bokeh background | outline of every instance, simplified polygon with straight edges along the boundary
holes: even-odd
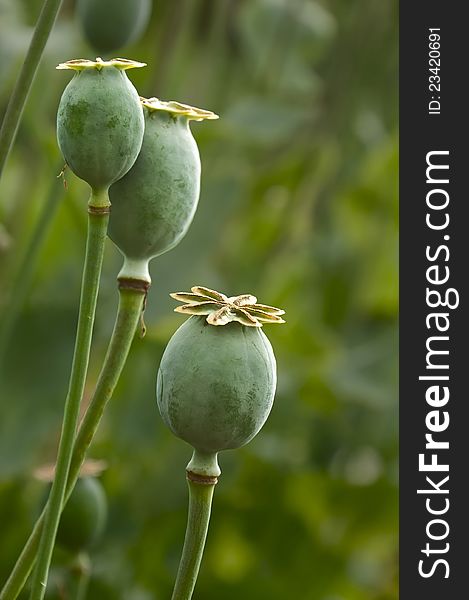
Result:
[[[128,72],[141,94],[185,102],[218,112],[220,121],[192,124],[202,157],[203,177],[199,209],[189,234],[176,249],[152,262],[152,286],[145,315],[147,337],[136,339],[123,377],[89,454],[109,464],[101,479],[108,495],[109,519],[103,539],[90,551],[94,569],[88,599],[156,600],[169,599],[184,537],[187,501],[184,471],[191,449],[165,429],[157,410],[154,390],[158,364],[166,343],[181,322],[168,293],[201,284],[233,295],[251,291],[263,302],[286,308],[287,325],[265,327],[279,360],[279,384],[273,411],[264,429],[247,447],[220,456],[223,474],[217,487],[209,537],[194,599],[319,600],[392,600],[397,596],[397,4],[393,0],[156,0],[144,37],[118,54],[149,63],[147,68]],[[66,1],[47,47],[14,147],[0,186],[0,332],[12,310],[18,312],[12,333],[4,344],[0,410],[0,579],[3,583],[28,533],[45,489],[30,474],[35,467],[54,460],[72,352],[85,239],[87,186],[67,171],[67,190],[58,176],[62,163],[55,140],[55,115],[60,95],[71,75],[53,69],[59,61],[96,55],[84,38],[71,1]],[[0,0],[0,115],[4,110],[40,8],[40,0]],[[106,253],[87,392],[93,389],[111,331],[117,305],[116,276],[122,260],[110,241]],[[20,268],[31,235],[45,211],[50,213],[45,242],[27,262],[24,290]],[[57,554],[55,576],[67,578],[67,559]]]

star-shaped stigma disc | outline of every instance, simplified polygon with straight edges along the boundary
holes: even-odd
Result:
[[[175,312],[191,315],[208,315],[206,320],[210,325],[221,326],[234,321],[250,327],[262,327],[264,323],[285,323],[281,315],[286,314],[284,310],[270,306],[257,303],[257,298],[250,294],[244,294],[228,298],[225,294],[200,286],[193,286],[190,292],[177,292],[169,295],[173,298],[186,304],[175,308]]]

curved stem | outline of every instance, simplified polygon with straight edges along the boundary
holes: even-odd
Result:
[[[116,321],[103,366],[92,398],[79,429],[75,443],[67,489],[67,499],[73,489],[88,448],[94,436],[106,406],[111,397],[118,382],[123,369],[136,331],[140,321],[148,287],[147,285],[137,289],[125,288],[121,287],[119,291],[120,296],[119,305]]]
[[[22,309],[29,290],[39,254],[49,227],[53,219],[63,192],[63,186],[55,179],[42,208],[39,216],[16,273],[15,279],[5,308],[0,329],[0,380],[4,362],[5,354],[15,326]]]
[[[67,501],[74,487],[87,450],[97,429],[106,405],[111,397],[119,379],[126,361],[141,315],[146,295],[146,287],[142,285],[139,289],[121,288],[118,313],[104,363],[93,395],[75,440],[66,490],[65,502]],[[0,600],[15,600],[22,589],[33,567],[44,521],[45,508],[36,524],[3,589],[0,593]]]
[[[44,49],[55,21],[63,0],[45,0],[26,56],[7,107],[0,131],[0,179],[5,164],[15,139],[22,113]]]
[[[59,445],[55,475],[45,513],[43,530],[39,547],[36,570],[33,579],[30,600],[42,600],[46,587],[51,559],[63,504],[72,455],[80,405],[83,394],[88,366],[94,320],[109,216],[109,209],[102,209],[104,194],[92,192],[89,204],[88,234],[81,293],[77,332],[68,392],[65,405],[61,436]]]
[[[187,477],[189,492],[189,505],[188,518],[183,550],[175,584],[171,600],[190,600],[194,590],[203,554],[209,524],[213,494],[217,480],[217,476],[200,475],[188,470]]]

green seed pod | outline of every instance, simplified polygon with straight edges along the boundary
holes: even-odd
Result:
[[[67,163],[76,175],[87,182],[95,190],[107,190],[111,184],[126,174],[135,162],[142,144],[144,129],[144,119],[139,97],[136,90],[127,77],[125,70],[145,64],[121,59],[103,61],[97,57],[96,61],[74,60],[61,64],[56,68],[75,70],[75,74],[64,91],[59,104],[57,119],[57,134],[59,146]]]
[[[104,529],[107,513],[107,503],[105,494],[101,483],[93,477],[79,478],[63,512],[57,534],[57,541],[65,548],[73,552],[77,552],[87,549],[98,540]]]
[[[152,7],[151,0],[105,0],[77,0],[77,12],[85,37],[93,48],[102,53],[112,52],[138,40],[148,25]]]
[[[142,99],[145,119],[145,132],[141,151],[132,169],[109,189],[112,208],[109,226],[109,235],[126,259],[120,278],[135,278],[150,281],[148,270],[149,260],[173,248],[185,235],[193,219],[199,198],[201,169],[198,148],[188,124],[192,120],[214,119],[218,118],[214,113],[174,102],[163,102],[153,98],[149,100]]]
[[[237,448],[249,442],[259,431],[270,413],[276,388],[276,363],[271,344],[261,328],[263,323],[283,323],[282,310],[259,304],[254,296],[246,295],[231,298],[207,288],[193,287],[191,293],[175,293],[171,297],[189,304],[179,307],[175,311],[194,315],[177,330],[169,342],[161,360],[157,382],[157,401],[163,420],[176,435],[192,445],[198,453],[210,455],[221,450]]]

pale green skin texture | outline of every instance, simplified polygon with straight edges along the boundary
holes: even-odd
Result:
[[[222,326],[209,325],[203,316],[193,316],[178,329],[170,340],[162,357],[157,380],[157,402],[163,420],[174,433],[200,451],[210,453],[239,447],[250,441],[263,426],[271,410],[276,387],[276,362],[270,342],[260,328],[247,327],[235,322]]]
[[[99,70],[95,68],[87,68],[76,73],[65,89],[59,104],[57,119],[57,132],[58,144],[67,163],[75,174],[87,182],[94,190],[107,190],[110,185],[127,173],[134,163],[142,145],[144,130],[144,117],[138,93],[123,71],[111,65]]]
[[[109,193],[112,206],[108,235],[126,257],[134,259],[149,259],[162,254],[177,245],[187,232],[195,214],[199,198],[201,166],[198,148],[190,130],[187,116],[174,116],[164,111],[150,111],[144,108],[145,120],[145,132],[142,148],[136,162],[128,174],[110,188]]]
[[[57,536],[58,543],[69,550],[74,552],[83,550],[94,544],[103,532],[107,516],[107,502],[105,493],[100,482],[92,477],[85,477],[78,480],[62,514]]]
[[[139,38],[147,26],[151,12],[151,0],[78,0],[77,11],[85,36],[92,47],[101,53],[111,52],[135,41]]]

